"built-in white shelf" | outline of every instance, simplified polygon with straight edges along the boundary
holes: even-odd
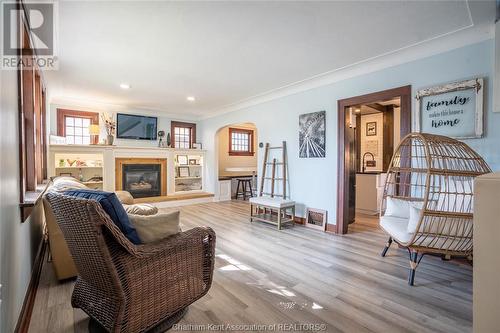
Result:
[[[195,193],[205,190],[205,180],[206,182],[204,160],[206,151],[197,149],[186,149],[150,147],[119,146],[97,145],[49,145],[49,176],[55,176],[61,173],[71,173],[75,178],[80,179],[80,172],[82,173],[84,181],[96,176],[103,177],[102,183],[90,183],[93,189],[99,186],[106,191],[115,191],[116,183],[116,173],[115,166],[117,158],[159,158],[167,160],[167,195],[173,195],[177,193]],[[87,166],[71,166],[67,163],[63,166],[58,165],[67,159],[72,160],[78,159],[86,161]],[[179,168],[184,167],[190,168],[188,177],[179,178]],[[180,154],[188,157],[185,165],[180,165],[176,159]],[[189,164],[189,160],[196,160],[196,164]],[[184,171],[186,177],[188,173]]]
[[[203,190],[203,154],[198,154],[193,151],[192,152],[186,153],[179,152],[175,154],[175,165],[174,169],[175,174],[174,191],[177,193],[186,193]],[[190,176],[180,176],[181,168],[187,168]]]
[[[57,166],[56,169],[102,169],[102,166]]]

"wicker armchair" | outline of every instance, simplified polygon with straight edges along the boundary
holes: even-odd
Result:
[[[393,241],[408,249],[410,256],[410,271],[408,281],[410,285],[414,284],[415,271],[424,254],[437,254],[448,260],[451,256],[467,257],[472,260],[473,242],[473,183],[476,176],[491,172],[487,164],[479,155],[463,142],[447,137],[422,133],[409,133],[401,142],[394,153],[388,169],[383,199],[380,209],[380,225],[389,235],[389,239],[381,255],[385,256]],[[414,211],[414,217],[402,218],[387,214],[388,199],[403,201],[419,209]]]
[[[91,318],[90,328],[97,323],[108,332],[154,332],[167,330],[184,315],[188,306],[207,293],[211,285],[214,265],[215,234],[211,228],[199,227],[169,237],[159,242],[141,245],[134,245],[123,235],[96,201],[75,198],[58,194],[48,194],[47,196],[70,249],[79,273],[72,296],[72,306],[83,309]]]

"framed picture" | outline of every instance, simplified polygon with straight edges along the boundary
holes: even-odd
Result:
[[[483,135],[483,94],[484,86],[482,77],[470,80],[456,82],[421,90],[419,90],[416,96],[417,103],[416,108],[416,116],[415,131],[447,136],[457,139],[476,138],[481,138]]]
[[[193,148],[196,149],[200,149],[201,151],[202,147],[202,143],[193,143]]]
[[[186,155],[177,155],[177,160],[179,165],[188,165],[188,156]]]
[[[64,177],[62,176],[67,177],[73,177],[72,174],[73,173],[68,172],[70,173],[66,172],[61,172],[60,171],[59,176]]]
[[[178,170],[178,176],[182,178],[183,177],[189,177],[190,175],[189,167],[179,167]]]
[[[377,134],[377,122],[367,122],[366,125],[366,136],[376,136]]]
[[[189,159],[189,165],[198,165],[198,163],[196,159]]]
[[[326,137],[326,111],[321,111],[312,113],[299,115],[299,158],[320,158],[325,157],[326,153],[325,147]]]
[[[324,231],[325,229],[326,231],[327,215],[327,211],[321,209],[307,208],[306,213],[306,219],[305,223],[306,227]]]

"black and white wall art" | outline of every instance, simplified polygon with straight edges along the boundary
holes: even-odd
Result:
[[[326,125],[326,112],[324,111],[317,112],[299,115],[299,158],[314,158],[325,157]]]

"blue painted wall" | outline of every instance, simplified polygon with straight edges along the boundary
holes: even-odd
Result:
[[[274,146],[285,140],[288,146],[290,184],[291,196],[299,205],[298,213],[302,213],[306,206],[328,210],[328,223],[335,223],[336,206],[337,164],[337,100],[406,85],[412,85],[413,98],[417,90],[436,85],[476,77],[485,77],[485,136],[481,139],[465,140],[469,145],[485,158],[493,170],[500,170],[500,113],[492,113],[494,53],[494,43],[492,39],[444,53],[421,59],[295,94],[229,113],[204,120],[199,125],[200,138],[208,151],[206,161],[207,169],[208,191],[215,191],[217,172],[215,134],[222,126],[244,122],[252,122],[257,126],[259,135],[258,142],[269,142]],[[326,157],[318,159],[298,159],[298,118],[300,114],[326,110],[327,137],[326,144]],[[259,169],[262,158],[263,149],[258,149]],[[412,99],[412,112],[416,102]]]

